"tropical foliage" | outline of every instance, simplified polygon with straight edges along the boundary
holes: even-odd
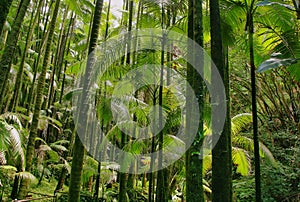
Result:
[[[0,7],[0,201],[30,198],[44,200],[71,201],[210,201],[299,201],[300,171],[299,159],[300,103],[300,70],[298,61],[300,57],[299,29],[300,7],[298,1],[216,0],[205,1],[191,0],[98,0],[94,1],[88,0],[1,0]],[[218,113],[221,105],[227,112],[221,115],[225,120],[221,131],[217,130],[219,122],[213,116]],[[214,83],[216,77],[220,78],[224,88],[216,100],[211,91],[219,88]],[[205,52],[199,51],[198,44]],[[141,33],[147,36],[139,38]],[[189,43],[188,37],[195,43]]]

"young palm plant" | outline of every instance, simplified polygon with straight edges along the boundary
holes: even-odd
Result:
[[[25,179],[32,182],[36,180],[35,176],[28,172],[25,172],[25,163],[24,150],[22,146],[22,136],[21,132],[25,132],[23,129],[21,122],[19,118],[19,114],[9,113],[7,113],[0,115],[0,165],[1,169],[12,169],[15,171],[14,178],[14,183],[11,195],[11,199],[15,199],[17,195],[20,179]]]

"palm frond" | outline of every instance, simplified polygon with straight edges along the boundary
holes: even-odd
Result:
[[[0,115],[0,119],[4,119],[3,120],[15,123],[18,125],[19,129],[22,129],[22,126],[20,114],[8,112],[5,113]]]
[[[13,166],[9,165],[1,165],[0,168],[1,172],[4,172],[4,170],[7,171],[11,170],[12,171],[16,172],[17,170],[17,168]]]
[[[274,165],[276,165],[276,162],[274,157],[271,151],[261,142],[259,142],[260,151],[260,155],[264,157],[266,157],[267,160]]]
[[[6,122],[4,122],[0,121],[0,151],[5,151],[7,148],[7,146],[9,142],[9,133],[6,128]]]
[[[172,153],[180,155],[180,154],[184,153],[185,147],[185,142],[181,139],[180,138],[173,135],[164,135],[163,140],[163,148],[164,148],[166,152],[172,152]]]
[[[31,173],[29,172],[25,172],[25,171],[23,172],[19,172],[15,174],[17,176],[22,179],[27,179],[31,181],[33,183],[37,182],[37,178]]]
[[[243,129],[252,122],[252,114],[248,113],[243,113],[235,116],[231,119],[231,128],[232,136],[235,136],[241,132],[242,130]]]
[[[47,143],[44,139],[37,137],[35,138],[35,142],[40,141],[44,144],[47,145]]]
[[[38,151],[38,153],[42,152],[51,151],[52,150],[51,147],[45,144],[41,144],[43,145],[40,145],[37,151]]]
[[[51,149],[52,149],[57,152],[65,152],[69,150],[64,146],[55,144],[52,144],[50,145]]]
[[[251,167],[251,163],[250,158],[248,154],[245,150],[241,149],[242,148],[233,147],[232,150],[232,155],[233,163],[237,165],[237,172],[244,176],[247,176],[249,174]]]
[[[254,145],[253,140],[247,137],[241,135],[237,135],[232,138],[233,145],[237,146],[245,150],[250,152],[254,152]],[[276,164],[273,155],[269,149],[261,142],[259,142],[260,150],[260,155],[261,157],[265,157],[268,161],[274,165]]]
[[[14,165],[20,165],[21,168],[25,167],[24,166],[24,151],[23,151],[21,139],[19,131],[12,125],[8,124],[7,122],[3,121],[0,120],[0,151],[6,151],[8,155],[5,159],[8,160],[7,158],[9,155],[11,162],[14,162]]]
[[[93,158],[89,156],[86,156],[85,160],[84,161],[84,165],[92,168],[95,170],[97,170],[98,166],[98,162]]]
[[[203,170],[203,175],[205,175],[212,167],[212,155],[210,154],[206,155],[203,157],[203,165],[202,170],[203,168],[202,172]]]
[[[145,142],[140,140],[134,140],[136,141],[131,141],[126,144],[123,149],[128,152],[134,155],[137,155],[141,154],[146,147]]]
[[[208,187],[210,186],[208,186],[204,184],[203,183],[203,188],[204,192],[211,193],[212,193],[212,190]]]
[[[55,128],[60,132],[61,132],[62,124],[61,122],[56,119],[53,118],[48,116],[41,115],[40,117],[40,121],[39,121],[40,123],[42,119],[43,120],[47,123],[43,124],[42,123],[39,127],[39,129],[43,130],[45,126],[46,125],[50,124],[51,125]]]
[[[70,141],[68,140],[59,140],[51,144],[56,145],[69,145],[70,143]],[[65,131],[66,131],[66,130],[65,129]]]

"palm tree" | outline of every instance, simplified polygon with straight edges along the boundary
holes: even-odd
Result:
[[[229,109],[230,105],[229,98],[229,80],[227,79],[228,71],[225,64],[224,60],[224,56],[221,32],[221,23],[219,5],[219,0],[210,0],[210,6],[211,46],[211,57],[215,64],[218,69],[222,79],[226,90],[226,105],[227,113],[224,128],[221,134],[216,134],[217,131],[213,131],[213,142],[217,142],[212,152],[212,200],[217,202],[222,201],[232,201],[232,166],[231,147],[230,124],[230,116]],[[211,124],[214,129],[215,124],[220,124],[216,122]],[[212,108],[213,113],[217,109]]]
[[[232,138],[232,143],[233,163],[237,165],[237,172],[241,173],[243,175],[248,175],[251,167],[250,157],[249,152],[250,152],[254,153],[255,149],[254,148],[254,140],[242,134],[242,130],[253,122],[252,118],[252,114],[248,113],[243,113],[235,116],[231,118]],[[274,165],[276,165],[275,162],[274,158],[272,154],[266,146],[261,142],[259,142],[259,153],[260,157],[266,157],[267,160]],[[242,162],[247,162],[247,164],[246,164]]]
[[[19,12],[18,12],[11,31],[8,36],[4,51],[0,60],[1,73],[0,74],[0,89],[1,95],[4,95],[6,88],[7,79],[10,71],[14,54],[17,44],[21,27],[23,21],[28,7],[30,3],[30,0],[23,0],[20,5],[19,8]],[[0,110],[1,112],[2,108],[4,96],[0,96]]]
[[[260,171],[260,160],[259,149],[258,128],[258,118],[257,111],[256,90],[256,77],[255,73],[256,69],[254,59],[254,43],[253,39],[254,29],[253,14],[255,11],[255,0],[252,0],[250,4],[247,9],[247,16],[248,22],[247,29],[249,37],[249,50],[250,54],[249,56],[251,72],[251,84],[252,104],[253,126],[254,151],[255,159],[255,175],[256,201],[258,202],[262,201],[261,196],[261,192]]]
[[[80,200],[81,178],[83,165],[84,153],[84,147],[80,139],[77,134],[75,139],[73,155],[73,159],[76,159],[76,161],[73,161],[71,172],[71,177],[70,184],[68,202],[79,202]],[[101,17],[103,5],[103,0],[97,0],[96,3],[94,14],[92,27],[88,53],[92,55],[97,45],[98,38],[101,21]],[[81,117],[86,117],[87,110],[86,101],[88,93],[90,82],[92,69],[92,65],[89,59],[87,66],[84,77],[83,89],[82,98],[80,102],[80,109]],[[80,123],[81,127],[85,127],[87,123]]]
[[[13,1],[14,0],[4,0],[0,2],[0,8],[1,12],[0,17],[0,35],[1,35],[4,25],[6,21],[7,16],[9,12],[9,10]]]
[[[11,194],[11,198],[15,199],[17,196],[20,179],[25,179],[32,182],[37,179],[30,173],[25,171],[25,163],[24,150],[22,146],[22,136],[21,132],[24,130],[21,123],[20,118],[20,114],[11,113],[7,112],[7,113],[0,115],[0,161],[1,169],[11,169],[15,170],[14,183]],[[12,121],[15,124],[11,124]]]
[[[0,137],[1,135],[0,142],[0,164],[3,165],[9,163],[17,168],[18,171],[22,171],[24,168],[24,162],[25,164],[24,155],[21,139],[21,135],[19,131],[14,125],[7,123],[7,119],[8,120],[15,122],[20,129],[22,129],[22,125],[20,120],[19,119],[18,115],[11,113],[7,113],[0,115]]]
[[[56,22],[59,10],[60,0],[57,0],[55,6],[55,7],[49,29],[49,33],[47,41],[46,49],[44,58],[42,70],[39,77],[37,88],[37,94],[35,102],[35,106],[32,123],[31,125],[29,138],[28,140],[26,154],[26,171],[30,172],[32,169],[32,163],[34,155],[35,145],[35,140],[37,136],[38,130],[38,126],[40,115],[40,111],[42,107],[42,102],[45,83],[47,69],[50,62],[51,47],[55,29]],[[21,183],[21,185],[19,195],[20,198],[24,198],[27,194],[29,183],[28,181],[23,179]]]
[[[199,74],[194,68],[198,68],[201,72],[204,64],[199,64],[199,67],[193,67],[188,63],[187,70],[187,80],[192,87],[196,95],[199,106],[199,118],[200,116],[198,131],[193,143],[186,153],[186,201],[204,201],[204,197],[202,181],[203,176],[202,175],[202,157],[198,155],[202,153],[201,149],[202,145],[202,141],[204,132],[203,127],[203,121],[204,89],[204,85],[203,80]],[[202,15],[202,1],[194,0],[190,0],[189,3],[188,28],[188,37],[194,40],[198,45],[203,46],[203,38]],[[195,109],[187,107],[187,115],[186,119],[187,127],[189,127],[189,123],[193,122],[191,114]],[[189,53],[190,56],[194,61],[195,59],[193,47],[189,47],[190,52]],[[187,97],[186,105],[189,106],[191,105],[191,100]],[[186,134],[189,134],[188,130]],[[201,62],[204,60],[200,60]]]
[[[252,113],[241,113],[231,118],[231,125],[232,147],[232,163],[236,166],[237,170],[235,170],[243,176],[249,175],[251,168],[251,158],[250,154],[254,153],[254,148],[253,139],[250,138],[241,131],[248,129],[252,122]],[[272,154],[268,148],[261,142],[259,142],[260,148],[260,155],[263,159],[265,157],[272,165],[276,166],[275,160]],[[205,173],[211,169],[211,154],[205,154],[203,172]],[[207,135],[211,130],[210,128],[206,128]]]
[[[34,17],[32,17],[30,25],[30,29],[27,35],[26,42],[22,57],[21,62],[15,83],[13,96],[10,104],[11,108],[10,111],[14,111],[16,106],[18,106],[19,97],[20,91],[21,86],[23,77],[25,62],[27,55],[29,49],[31,45],[33,33],[34,33],[34,28],[37,23],[40,12],[42,6],[43,0],[40,0],[36,8],[37,12],[36,12]]]

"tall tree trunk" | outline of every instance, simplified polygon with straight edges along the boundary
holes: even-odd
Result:
[[[40,0],[36,8],[37,11],[34,18],[33,18],[31,23],[30,24],[29,30],[26,41],[25,47],[23,53],[16,80],[14,89],[14,93],[10,104],[11,108],[10,111],[14,111],[17,106],[18,106],[19,96],[20,93],[23,76],[23,72],[25,64],[26,56],[27,58],[27,53],[30,47],[32,42],[32,38],[35,26],[37,23],[40,12],[42,6],[43,0]]]
[[[5,96],[4,92],[6,89],[7,80],[10,70],[11,66],[18,40],[19,36],[19,34],[23,21],[28,7],[30,3],[30,0],[22,0],[19,9],[19,11],[15,19],[15,21],[12,27],[12,29],[8,36],[4,51],[4,52],[0,61],[0,65],[1,69],[0,74],[0,94]],[[4,96],[0,96],[0,111],[2,110],[3,106]]]
[[[249,54],[251,73],[251,84],[252,106],[253,128],[254,153],[255,159],[255,182],[256,198],[256,202],[260,202],[262,201],[261,196],[260,175],[260,159],[259,148],[258,127],[258,118],[257,111],[256,90],[256,80],[255,71],[254,54],[253,35],[254,31],[253,16],[254,6],[255,2],[256,1],[252,0],[251,3],[249,11],[247,13],[248,26],[249,42],[249,48],[250,56]]]
[[[227,112],[226,117],[225,124],[221,135],[216,131],[214,129],[219,122],[213,120],[212,124],[213,130],[213,142],[217,142],[212,152],[212,202],[223,202],[232,201],[232,168],[231,145],[230,127],[231,125],[229,112]],[[212,60],[215,64],[220,74],[224,84],[226,91],[227,99],[227,110],[229,107],[229,82],[226,78],[226,69],[224,61],[224,55],[222,41],[221,30],[221,26],[219,4],[219,0],[210,0],[210,11],[211,33],[211,50]],[[213,105],[212,105],[213,115],[216,109]]]
[[[153,133],[151,139],[151,154],[150,167],[149,177],[148,196],[148,202],[153,202],[154,200],[154,193],[156,172],[153,172],[153,170],[155,166],[156,154],[155,156],[156,148],[156,137]],[[154,107],[157,103],[156,93],[157,89],[153,89],[152,98],[152,102]],[[149,59],[153,61],[155,56],[153,52],[151,55],[153,57]],[[157,112],[155,110],[153,116],[154,117],[156,117],[155,113]],[[146,94],[148,93],[150,92],[146,92]],[[144,99],[147,100],[147,99],[148,98]],[[155,80],[154,82],[156,82]]]
[[[9,10],[11,6],[13,0],[1,0],[0,3],[0,12],[1,10],[0,17],[0,37],[2,32],[5,22],[6,22],[6,20],[7,16],[9,12]]]
[[[190,64],[188,64],[187,75],[188,84],[189,83],[193,89],[196,96],[199,107],[199,117],[200,117],[197,135],[196,134],[195,139],[191,146],[187,151],[186,156],[186,198],[187,202],[195,201],[204,201],[203,185],[202,180],[202,155],[202,151],[201,151],[203,136],[204,138],[203,123],[204,96],[203,80],[198,72],[199,71],[203,71],[203,63],[202,63],[197,67],[192,67]],[[194,40],[198,45],[203,46],[203,38],[202,15],[202,1],[198,0],[189,0],[188,30],[188,37]],[[187,107],[187,122],[187,127],[196,120],[191,120],[190,114],[192,114],[195,109]],[[189,58],[190,56],[193,62],[196,59],[194,55],[195,47],[189,47]],[[187,106],[191,106],[192,105],[191,100],[187,96]],[[203,58],[199,60],[203,62]],[[187,128],[188,132],[189,128]]]
[[[163,159],[163,130],[161,130],[158,135],[158,150],[159,148],[158,155],[158,167],[159,169],[157,175],[156,199],[157,202],[162,202],[166,201],[166,197],[167,193],[165,189],[166,185],[165,179],[164,177],[165,169],[162,169]],[[161,22],[162,34],[162,38],[161,45],[162,49],[161,53],[161,57],[160,66],[161,64],[160,78],[159,82],[160,82],[158,99],[159,97],[159,103],[158,103],[160,107],[158,111],[159,118],[158,122],[159,128],[163,127],[162,123],[163,119],[162,102],[163,104],[163,86],[164,68],[164,64],[166,40],[167,40],[165,35],[166,35],[164,28],[165,12],[164,5],[162,2],[162,10],[161,8],[162,16]]]
[[[66,20],[69,9],[67,7],[64,12],[63,18],[62,20],[60,30],[61,28],[57,45],[56,53],[54,59],[52,70],[51,72],[52,72],[50,80],[50,83],[48,95],[48,101],[47,108],[49,109],[55,100],[55,93],[54,84],[55,82],[59,83],[59,77],[56,78],[58,79],[55,79],[57,75],[60,75],[63,58],[67,40],[66,41],[66,37],[64,33],[66,32],[65,29]],[[51,115],[53,115],[53,118],[55,118],[55,112]]]
[[[84,151],[85,153],[84,147],[80,139],[77,134],[74,145],[73,158],[77,160],[73,162],[71,172],[71,176],[68,201],[71,202],[80,202],[80,196],[81,180],[83,164],[84,156]],[[94,13],[93,22],[90,40],[89,45],[89,49],[88,53],[92,55],[97,45],[98,38],[101,21],[101,17],[103,5],[103,0],[97,0]],[[83,89],[82,98],[80,102],[80,107],[81,111],[79,112],[83,118],[87,112],[86,107],[87,109],[86,102],[87,96],[89,89],[89,81],[91,77],[92,68],[92,64],[87,64],[86,71],[84,76]],[[81,127],[85,127],[86,123],[80,123]],[[88,61],[89,63],[94,61]]]
[[[119,173],[119,202],[127,202],[127,185],[129,180],[129,185],[130,187],[131,178],[129,178],[130,174],[124,173]],[[128,26],[126,30],[130,33],[132,30],[133,10],[133,0],[126,0],[124,6],[128,12],[129,13],[125,15],[129,17],[123,18],[125,16],[122,16],[122,20],[124,20],[125,27],[126,26]],[[126,47],[125,51],[127,51],[126,57],[125,64],[130,66],[131,62],[131,52],[130,54],[131,46],[131,34],[128,34],[127,42],[126,42],[127,47]],[[131,138],[129,137],[127,138],[126,134],[124,134],[122,133],[121,141],[122,143],[121,147],[124,147],[127,143],[131,141]],[[124,166],[122,164],[122,162],[120,166]],[[128,20],[128,21],[125,20],[129,19]]]
[[[32,101],[33,103],[35,100],[36,95],[35,94],[35,85],[37,78],[36,80],[38,73],[38,66],[40,62],[40,58],[44,55],[45,44],[46,44],[48,38],[49,32],[47,32],[48,22],[51,15],[51,10],[53,3],[53,1],[51,1],[48,5],[47,3],[49,2],[45,1],[43,5],[43,7],[45,7],[49,6],[50,9],[47,9],[47,13],[46,15],[46,10],[43,14],[43,16],[45,15],[47,16],[43,23],[44,23],[44,28],[42,32],[43,33],[39,33],[39,28],[38,31],[37,36],[39,36],[41,40],[37,42],[35,46],[38,48],[35,48],[39,51],[38,54],[38,55],[34,62],[33,67],[33,77],[32,81],[30,85],[29,92],[27,96],[28,99],[25,101],[26,105],[25,108],[27,108],[27,115],[29,115],[31,110],[32,110],[33,105]],[[42,23],[42,21],[43,20],[39,19],[38,24]],[[27,121],[26,128],[28,128],[29,123]]]
[[[73,13],[72,12],[69,27],[67,32],[67,36],[66,36],[69,40],[66,49],[67,52],[66,52],[65,56],[68,56],[70,53],[71,37],[70,38],[71,34],[75,31],[74,30],[76,15]],[[64,94],[65,83],[66,79],[66,75],[67,63],[68,65],[67,59],[64,64],[64,68],[62,73],[63,73],[62,77],[61,88],[59,96],[59,103],[62,103],[62,99]]]
[[[51,52],[51,47],[55,29],[56,22],[59,10],[60,0],[56,0],[55,8],[53,14],[53,15],[49,29],[49,33],[46,48],[43,64],[41,73],[40,74],[37,87],[37,94],[35,102],[35,106],[32,123],[30,130],[30,133],[27,145],[26,160],[26,171],[30,172],[32,169],[32,163],[34,155],[35,147],[35,138],[37,137],[38,129],[38,125],[41,107],[42,106],[43,94],[45,85],[45,81],[47,69],[49,65]],[[22,179],[20,192],[19,195],[20,198],[24,198],[26,196],[29,184],[29,180]]]
[[[103,139],[104,133],[104,122],[102,119],[101,124],[101,131],[97,133],[100,133],[100,137],[99,135],[97,142],[98,141],[96,148],[96,155],[98,155],[98,157],[97,159],[99,160],[98,164],[96,180],[94,196],[94,200],[97,201],[98,201],[100,185],[101,171],[101,162],[104,155],[104,160],[105,158],[105,152],[102,152],[100,146]],[[98,98],[101,98],[101,85],[98,94],[97,92],[96,100],[101,100]],[[106,82],[104,85],[104,96],[103,94],[104,100],[106,97]],[[108,22],[106,25],[105,40],[107,37]],[[110,0],[109,3],[108,12],[109,14],[110,6]],[[108,16],[107,19],[108,21]]]
[[[13,200],[17,198],[19,186],[20,181],[20,177],[17,175],[15,175],[14,179],[14,183],[12,189],[11,196],[10,196]]]
[[[128,28],[128,32],[131,32],[132,30],[133,19],[134,11],[134,2],[135,1],[131,0],[129,2],[129,13]],[[135,176],[135,174],[130,173],[128,174],[127,187],[127,191],[129,198],[132,197],[131,190],[133,190],[134,186]],[[135,64],[135,56],[134,52],[131,56],[130,52],[128,52],[127,57],[127,61],[126,63],[130,65],[131,64]],[[129,34],[128,36],[129,38],[128,43],[128,48],[131,49],[131,42],[135,43],[137,41],[132,41],[131,38],[131,34]],[[132,171],[134,171],[135,167],[135,163],[132,163],[130,166],[129,170]],[[132,131],[132,135],[134,135],[135,131],[135,129],[134,127]],[[136,121],[136,117],[134,114],[133,120]],[[132,140],[131,136],[129,141],[133,141]],[[136,98],[136,93],[135,96]]]
[[[126,189],[128,176],[127,173],[123,172],[120,172],[118,176],[119,178],[119,194],[118,198],[119,200],[117,201],[122,202],[127,202]],[[127,141],[127,139],[126,134],[122,133],[121,142],[121,147],[123,148],[125,145]],[[123,163],[121,163],[120,167],[124,166],[123,165]]]

